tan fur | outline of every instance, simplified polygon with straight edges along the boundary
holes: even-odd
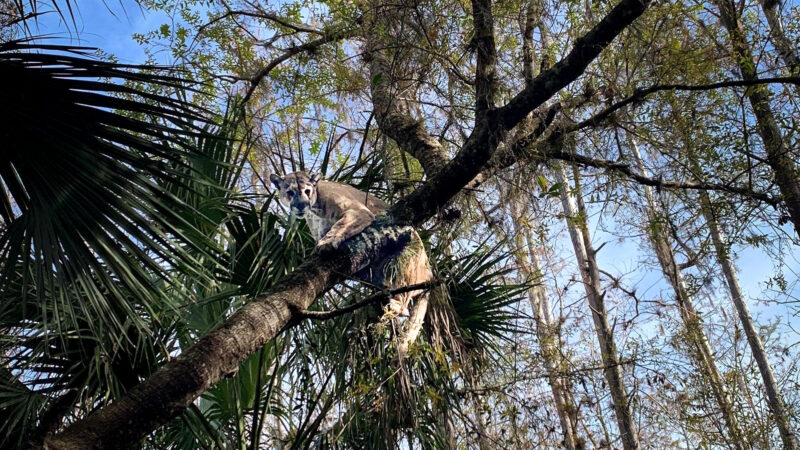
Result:
[[[306,220],[317,243],[318,252],[338,248],[343,242],[359,233],[369,226],[376,216],[386,209],[385,203],[373,196],[348,185],[325,181],[318,181],[320,177],[302,172],[295,172],[281,177],[274,174],[269,178],[278,190],[280,201],[290,207],[291,213]],[[412,240],[402,251],[365,272],[370,281],[391,288],[399,287],[421,283],[432,279],[432,273],[424,245],[415,231]],[[423,291],[412,291],[396,295],[390,302],[390,310],[396,314],[407,315],[409,301]]]

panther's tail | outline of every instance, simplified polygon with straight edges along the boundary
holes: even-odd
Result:
[[[413,231],[412,239],[395,258],[386,277],[386,284],[392,288],[407,286],[423,283],[433,279],[433,273],[422,241],[417,232]],[[395,295],[390,301],[388,309],[397,315],[405,315],[409,316],[399,337],[398,352],[400,357],[405,356],[411,343],[415,341],[421,331],[429,303],[429,295],[427,290],[417,290]],[[409,305],[413,299],[414,303],[409,312]]]

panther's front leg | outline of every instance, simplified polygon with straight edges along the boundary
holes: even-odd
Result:
[[[316,248],[317,252],[322,253],[337,249],[346,240],[354,236],[362,231],[371,224],[375,217],[370,211],[366,209],[355,209],[347,210],[342,216],[331,228],[317,243]]]

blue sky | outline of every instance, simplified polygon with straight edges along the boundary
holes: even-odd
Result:
[[[77,30],[68,15],[65,19],[53,12],[42,15],[32,32],[38,35],[47,35],[59,43],[96,47],[115,56],[122,63],[144,63],[146,58],[145,52],[132,38],[133,33],[145,33],[156,29],[162,24],[172,22],[166,14],[143,10],[132,0],[83,0],[75,3]],[[636,285],[639,293],[647,297],[668,296],[669,287],[658,272],[642,266],[640,262],[642,249],[638,241],[631,239],[620,241],[617,237],[603,234],[595,228],[593,238],[596,247],[608,240],[607,246],[598,254],[599,266],[616,273],[629,273],[625,280]],[[751,311],[763,324],[779,316],[783,321],[800,331],[800,319],[792,314],[792,309],[776,304],[766,305],[752,300],[765,298],[765,283],[777,272],[770,257],[761,250],[748,247],[735,249],[736,259],[741,285],[750,302]],[[800,299],[800,287],[795,282],[800,271],[800,249],[793,247],[783,270],[791,288],[790,295]],[[785,337],[789,343],[800,343],[800,335],[790,331]],[[721,291],[718,307],[724,307],[725,292]],[[47,2],[42,2],[40,8],[45,9]],[[158,62],[167,64],[171,61],[164,60]],[[788,234],[794,232],[787,227]],[[788,6],[796,5],[793,0]]]
[[[166,14],[143,11],[134,0],[82,0],[74,3],[76,28],[66,10],[64,19],[56,12],[48,12],[39,17],[38,24],[31,22],[34,28],[31,33],[38,35],[46,35],[62,44],[69,44],[96,47],[117,57],[121,63],[145,63],[146,56],[144,51],[132,38],[133,33],[145,33],[153,30],[163,23],[167,23],[171,20]],[[47,10],[45,1],[39,6],[42,11]]]

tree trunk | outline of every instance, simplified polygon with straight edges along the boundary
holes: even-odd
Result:
[[[567,175],[563,165],[557,164],[554,169],[558,182],[562,183],[561,200],[566,221],[583,282],[597,335],[605,376],[608,383],[623,445],[626,450],[638,449],[640,445],[629,404],[627,391],[624,383],[622,370],[613,338],[613,332],[609,324],[604,299],[605,294],[600,286],[600,275],[586,222],[585,210],[577,205],[572,195]],[[574,191],[576,196],[582,195],[578,185]]]
[[[666,212],[658,206],[651,186],[643,186],[646,203],[647,233],[665,277],[674,291],[678,309],[688,337],[688,344],[693,347],[689,352],[701,373],[710,386],[729,433],[728,443],[734,448],[743,450],[749,448],[747,440],[742,432],[735,414],[728,390],[720,373],[707,337],[702,326],[702,319],[695,308],[682,276],[669,240],[669,232],[660,216]],[[638,146],[632,136],[628,135],[628,141],[631,153],[641,174],[648,177]]]
[[[550,302],[545,287],[537,282],[527,293],[533,314],[537,335],[546,372],[551,388],[555,406],[562,427],[563,443],[564,447],[570,450],[584,447],[577,444],[583,441],[577,433],[577,410],[569,381],[560,374],[566,365],[558,348],[559,338],[557,331],[557,326],[552,315]],[[515,249],[514,254],[517,264],[527,281],[535,280],[541,276],[541,269],[538,258],[535,252],[536,246],[529,226],[520,227],[519,223],[521,218],[519,200],[510,198],[511,219],[513,226]]]
[[[798,449],[798,441],[790,426],[786,409],[779,392],[762,343],[754,325],[736,277],[735,270],[729,256],[724,238],[710,209],[711,205],[708,195],[701,192],[701,201],[707,204],[703,208],[712,236],[719,261],[725,275],[731,295],[765,384],[770,408],[776,420],[784,447],[788,449]],[[767,161],[775,174],[775,180],[780,189],[796,231],[800,237],[800,183],[796,166],[780,132],[769,102],[769,93],[766,87],[759,86],[745,91],[755,113],[758,131],[763,141],[767,156]],[[722,22],[728,31],[731,41],[734,57],[745,80],[757,80],[756,64],[744,34],[744,30],[735,7],[729,0],[715,0],[719,8]]]
[[[778,186],[789,213],[789,219],[793,222],[797,235],[800,236],[800,180],[794,159],[782,136],[770,104],[770,96],[768,87],[763,86],[753,86],[745,90],[745,95],[751,103],[757,122],[757,131],[762,139],[767,157],[767,162],[773,171],[775,177],[775,181]],[[743,79],[748,81],[757,80],[757,64],[753,56],[745,35],[744,29],[740,20],[737,9],[731,0],[714,0],[720,11],[721,20],[729,35],[731,43],[732,56],[737,64]]]
[[[789,73],[793,75],[800,73],[800,56],[798,56],[797,49],[787,37],[785,33],[779,11],[776,8],[780,4],[780,0],[759,0],[770,29],[770,40],[787,66]]]
[[[706,191],[699,191],[701,208],[708,225],[718,261],[725,277],[726,283],[746,336],[748,342],[761,374],[767,396],[768,406],[776,422],[785,449],[798,450],[798,444],[796,433],[792,430],[789,419],[789,412],[780,392],[763,344],[754,323],[745,299],[738,282],[735,268],[730,258],[728,246],[714,214],[709,196]]]

